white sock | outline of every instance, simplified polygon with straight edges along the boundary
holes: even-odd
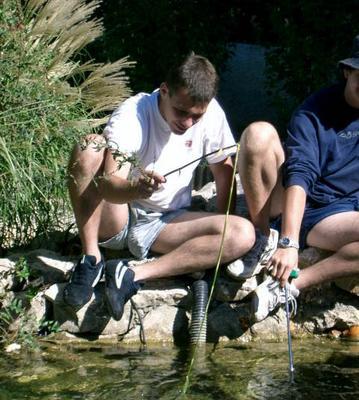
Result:
[[[294,297],[298,297],[300,293],[299,289],[297,289],[297,288],[293,282],[293,280],[290,284],[290,289],[291,293]]]

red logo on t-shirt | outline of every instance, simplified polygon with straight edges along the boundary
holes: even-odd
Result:
[[[192,140],[188,140],[186,141],[185,142],[185,146],[189,148],[193,147],[192,146]]]

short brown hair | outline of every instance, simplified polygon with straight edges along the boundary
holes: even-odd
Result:
[[[168,72],[166,78],[166,82],[169,89],[170,96],[174,94],[178,89],[183,88],[188,89],[189,95],[194,103],[199,104],[209,103],[214,96],[216,95],[218,87],[218,76],[214,66],[212,64],[207,58],[192,53],[179,63],[173,66]]]

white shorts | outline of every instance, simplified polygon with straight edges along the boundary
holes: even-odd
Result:
[[[137,258],[140,259],[146,258],[152,245],[164,227],[175,218],[187,211],[186,209],[181,209],[164,213],[151,211],[136,207],[129,206],[129,217],[126,225],[123,230],[108,240],[98,243],[101,247],[118,250],[127,249]]]

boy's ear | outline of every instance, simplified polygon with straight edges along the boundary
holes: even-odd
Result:
[[[345,68],[343,70],[344,77],[346,80],[349,76],[351,71],[349,69]]]
[[[165,96],[169,94],[169,90],[168,86],[166,82],[162,82],[160,85],[160,91],[161,95]]]

